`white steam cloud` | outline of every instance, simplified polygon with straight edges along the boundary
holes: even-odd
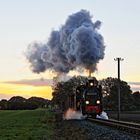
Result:
[[[64,113],[63,119],[66,120],[70,120],[74,119],[78,120],[85,119],[85,118],[80,111],[76,111],[70,108]]]
[[[96,118],[103,119],[104,119],[108,120],[108,116],[106,112],[103,111],[101,114],[102,115],[97,115]]]
[[[82,10],[69,16],[65,23],[59,30],[55,30],[51,32],[48,42],[44,43],[34,43],[29,45],[25,55],[31,66],[32,71],[36,73],[45,72],[43,71],[49,70],[54,71],[60,73],[67,73],[71,70],[74,70],[78,68],[83,69],[88,69],[92,72],[96,70],[97,68],[96,66],[99,61],[100,60],[104,58],[104,53],[105,47],[102,35],[98,32],[99,26],[100,28],[101,22],[99,21],[92,22],[92,17],[89,12],[85,10]]]

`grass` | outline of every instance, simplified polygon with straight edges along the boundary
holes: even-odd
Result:
[[[53,113],[45,109],[38,109],[34,110],[0,110],[0,140],[32,140],[45,139],[46,136],[48,137],[46,139],[51,139],[51,138],[53,135],[53,128],[52,124],[48,121],[53,115]]]

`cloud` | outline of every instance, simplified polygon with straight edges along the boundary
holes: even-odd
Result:
[[[128,84],[132,87],[130,88],[134,91],[132,92],[139,91],[140,91],[140,82],[128,82]]]
[[[140,85],[140,82],[127,82],[131,85]]]
[[[3,83],[14,84],[26,85],[37,86],[52,86],[53,82],[53,80],[51,79],[34,79],[30,80],[24,79],[26,80],[14,81],[7,81]]]

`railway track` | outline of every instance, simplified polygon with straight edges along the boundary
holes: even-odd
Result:
[[[131,123],[122,121],[113,120],[109,119],[110,120],[98,119],[88,118],[88,122],[89,121],[103,125],[105,125],[111,127],[116,128],[120,130],[127,131],[127,132],[140,135],[140,124]]]

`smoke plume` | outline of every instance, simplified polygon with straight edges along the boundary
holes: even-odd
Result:
[[[60,73],[67,73],[71,70],[82,69],[87,69],[91,71],[92,72],[96,70],[97,68],[97,64],[100,60],[104,58],[104,53],[105,47],[102,35],[98,32],[99,26],[100,28],[101,22],[99,21],[92,22],[92,17],[89,12],[85,10],[82,10],[69,16],[66,21],[64,25],[63,24],[59,30],[54,30],[52,31],[48,40],[46,43],[34,43],[29,45],[26,53],[26,57],[30,64],[33,72],[38,73],[48,70],[54,71]]]

